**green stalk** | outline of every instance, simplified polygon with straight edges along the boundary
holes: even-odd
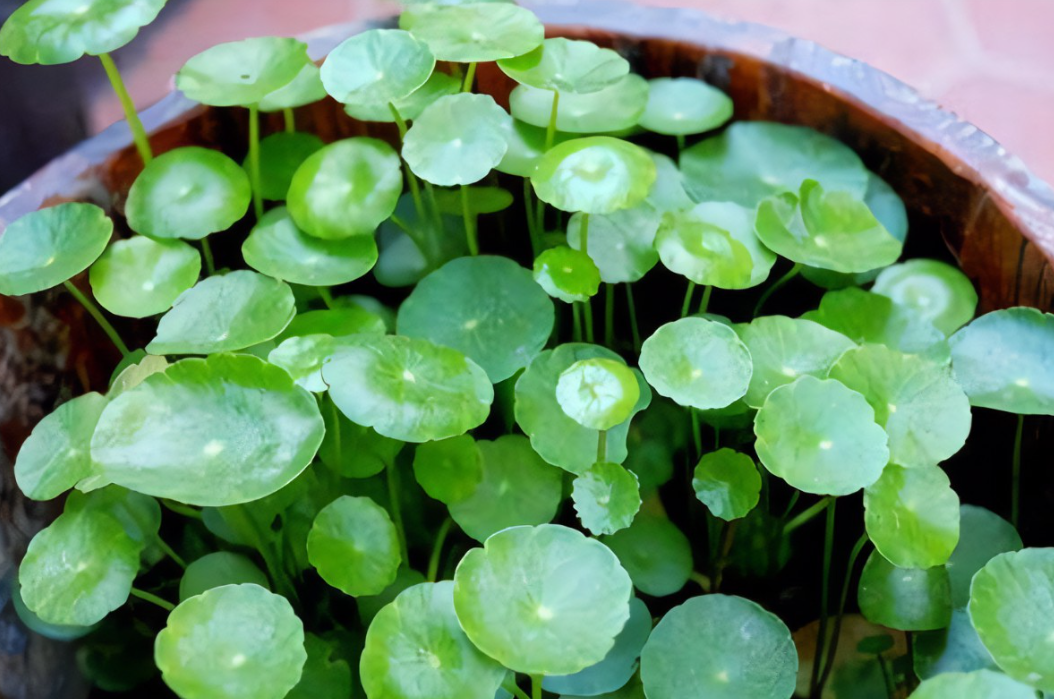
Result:
[[[331,420],[334,426],[332,433],[334,444],[334,451],[336,455],[337,464],[335,469],[338,473],[342,472],[343,459],[342,446],[342,438],[340,426],[340,417],[339,410],[332,398],[328,398]]]
[[[130,592],[131,596],[150,602],[163,609],[169,612],[173,611],[175,609],[175,605],[153,594],[137,588],[132,587]]]
[[[535,214],[533,200],[533,191],[530,178],[524,178],[524,207],[531,244],[533,257],[537,257],[541,251],[541,233],[538,229],[538,224],[535,218]]]
[[[594,325],[591,302],[593,300],[590,298],[583,302],[582,303],[584,314],[585,336],[585,341],[591,344],[595,342],[594,335]]]
[[[579,302],[572,302],[573,323],[572,334],[574,342],[582,342],[582,324],[580,304]]]
[[[589,256],[588,245],[589,236],[590,214],[583,214],[582,217],[580,231],[580,250]]]
[[[792,519],[783,527],[784,536],[787,536],[795,530],[810,521],[823,511],[827,506],[829,502],[833,501],[833,496],[827,496]]]
[[[423,203],[420,190],[420,186],[416,177],[407,163],[403,161],[404,170],[419,223],[423,223],[426,219]],[[408,128],[405,121],[396,107],[393,103],[389,103],[389,109],[395,121],[398,131],[400,139],[400,144],[404,141]]]
[[[155,539],[158,546],[165,555],[174,561],[177,565],[185,570],[187,568],[187,564],[184,559],[180,556],[158,535]]]
[[[285,131],[288,133],[295,133],[296,131],[295,114],[293,108],[284,108],[283,112]]]
[[[766,289],[756,304],[753,316],[757,317],[768,299],[777,291],[797,276],[801,272],[803,265],[799,263],[795,263],[793,267],[782,277]]]
[[[699,307],[699,314],[707,314],[713,288],[712,285],[705,285],[704,290],[703,297]]]
[[[844,614],[847,603],[852,576],[858,558],[869,540],[868,534],[864,533],[854,546],[848,560],[840,598],[838,610],[825,661],[817,686],[817,694],[822,696],[823,689],[832,672],[837,651]],[[814,662],[819,663],[821,656],[817,655]]]
[[[677,134],[676,137],[677,147],[679,152],[686,149],[686,139],[685,135],[681,134]]]
[[[550,119],[547,127],[545,145],[546,152],[553,147],[557,128],[557,122],[560,97],[560,92],[554,89],[553,95]]]
[[[542,699],[542,685],[543,675],[531,675],[532,685],[532,699]]]
[[[636,311],[635,303],[632,290],[632,283],[626,283],[625,287],[628,307],[632,338],[635,352],[639,355],[642,345],[642,341]]]
[[[603,463],[607,461],[607,430],[600,430],[599,432],[597,456],[597,463]]]
[[[299,599],[294,586],[285,573],[281,565],[275,558],[275,554],[254,520],[247,510],[245,505],[234,505],[224,508],[225,518],[227,522],[240,536],[243,540],[247,540],[249,546],[257,551],[263,559],[269,576],[279,593],[287,597],[290,601],[299,603]]]
[[[469,63],[465,78],[460,92],[467,93],[472,92],[476,74],[477,64],[474,62]]]
[[[737,525],[739,520],[734,520],[725,523],[722,532],[722,538],[719,556],[716,563],[713,579],[713,591],[716,595],[720,590],[723,576],[734,539]]]
[[[207,237],[200,240],[206,268],[207,275],[211,275],[215,273],[215,266],[214,257],[209,243]]]
[[[476,226],[476,222],[471,210],[469,196],[469,188],[463,184],[460,188],[460,195],[463,219],[466,232],[466,238],[469,251],[472,256],[479,256],[479,250]]]
[[[258,220],[263,217],[264,210],[261,189],[260,162],[260,135],[259,108],[258,104],[249,105],[249,169],[253,192],[253,202],[255,215]]]
[[[889,699],[894,699],[896,695],[895,684],[892,676],[892,672],[882,654],[880,653],[875,656],[881,671]]]
[[[105,317],[99,308],[70,281],[68,280],[63,283],[68,292],[75,297],[78,301],[96,321],[121,353],[126,357],[130,354],[130,350],[116,330]]]
[[[448,517],[443,523],[437,533],[436,538],[430,558],[426,578],[428,582],[436,582],[438,575],[439,565],[444,544],[453,523],[452,519]]]
[[[201,521],[204,518],[200,511],[181,503],[161,498],[160,504],[170,511],[176,514]]]
[[[696,285],[693,281],[689,280],[688,285],[683,303],[680,317],[684,318],[688,316]]]
[[[693,443],[695,450],[695,454],[697,462],[702,456],[702,450],[701,427],[697,412],[693,408],[688,408],[689,412],[692,431]]]
[[[402,560],[408,561],[408,549],[399,491],[398,478],[394,459],[388,464],[386,464],[387,482],[389,494],[389,501],[392,517],[396,528],[402,554]]]
[[[1024,419],[1024,415],[1020,414],[1018,417],[1013,451],[1012,466],[1011,520],[1011,522],[1015,529],[1018,529],[1020,520],[1020,489],[1021,467],[1021,455],[1023,435]]]
[[[153,152],[147,135],[118,69],[111,56],[107,53],[101,53],[99,58],[115,93],[118,98],[124,112],[131,134],[134,143],[144,165],[150,163],[153,158]]]
[[[834,539],[836,498],[830,497],[827,501],[827,511],[823,566],[823,572],[821,580],[821,606],[815,658],[812,669],[809,696],[815,698],[818,685],[821,659],[827,646],[827,634],[829,603],[829,581]]]
[[[610,348],[614,346],[615,341],[614,324],[614,285],[609,283],[605,285],[605,345]]]
[[[334,309],[335,303],[331,291],[328,287],[321,286],[317,288],[320,297],[328,309]]]
[[[502,684],[503,688],[518,699],[531,699],[516,683],[514,675],[510,673]]]

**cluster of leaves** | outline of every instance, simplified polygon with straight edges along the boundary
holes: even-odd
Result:
[[[978,296],[962,272],[935,259],[898,262],[908,231],[901,199],[845,145],[804,127],[731,120],[732,100],[697,78],[640,78],[620,54],[588,42],[549,38],[531,12],[506,2],[413,4],[395,29],[370,30],[344,41],[318,69],[298,40],[268,37],[220,45],[191,59],[176,78],[182,92],[207,105],[249,109],[250,139],[243,165],[217,151],[188,147],[145,158],[122,213],[133,236],[112,241],[115,223],[93,204],[63,203],[14,221],[0,238],[0,293],[21,296],[65,284],[125,353],[105,394],[90,392],[63,404],[39,424],[16,457],[17,483],[34,500],[66,496],[63,514],[34,538],[21,565],[15,607],[28,626],[55,639],[86,638],[82,666],[104,688],[126,689],[151,676],[129,660],[148,636],[164,683],[186,699],[348,698],[359,686],[370,699],[524,698],[519,676],[530,678],[533,696],[671,699],[818,697],[860,667],[835,663],[855,561],[873,543],[856,595],[866,629],[854,653],[881,669],[886,691],[918,674],[918,699],[1030,697],[1054,689],[1054,550],[1025,549],[1013,526],[988,510],[961,504],[941,465],[965,446],[974,407],[1024,414],[1054,414],[1054,316],[1021,307],[974,317]],[[31,0],[0,31],[0,52],[23,62],[55,63],[107,52],[132,38],[164,2]],[[826,512],[822,606],[808,666],[784,622],[751,600],[720,593],[725,568],[770,577],[784,566],[790,533]],[[356,119],[397,124],[399,145],[361,136],[330,144],[296,130],[294,110],[328,95]],[[865,533],[852,551],[836,615],[828,599],[835,501],[862,491]],[[641,342],[631,287],[660,264],[689,286],[679,318],[654,301],[649,315],[669,320]],[[817,308],[799,317],[759,314],[768,297],[799,273],[827,290]],[[783,259],[792,265],[740,322],[707,312],[713,291],[760,288]],[[684,533],[666,513],[684,460],[696,512],[709,534]],[[215,269],[209,242],[247,217],[255,224],[240,246],[244,268]],[[493,63],[514,82],[510,114],[489,95],[473,93],[477,65]],[[130,350],[95,301],[112,316],[161,319],[145,348]],[[522,210],[534,267],[480,249],[504,250],[497,221],[516,231]],[[890,676],[891,629],[917,634],[917,652],[904,680]],[[369,273],[383,287],[412,287],[395,312],[362,292]],[[614,332],[614,286],[625,284],[629,338]],[[259,111],[286,111],[287,131],[260,138]],[[606,289],[604,342],[595,342],[592,303]],[[705,594],[669,602],[692,578]],[[677,145],[677,162],[638,143]],[[71,281],[87,269],[94,302]],[[146,602],[169,612],[159,631]],[[123,657],[117,669],[94,638]],[[727,446],[704,449],[708,429]],[[695,562],[700,537],[711,553]]]

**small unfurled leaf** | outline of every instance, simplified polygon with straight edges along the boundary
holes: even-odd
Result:
[[[393,582],[401,562],[400,546],[396,528],[386,511],[367,497],[342,496],[323,508],[315,519],[307,539],[308,559],[327,583],[352,596],[378,595]]]
[[[176,87],[192,100],[214,106],[249,106],[259,103],[276,90],[291,83],[310,61],[307,51],[307,45],[295,39],[278,37],[257,37],[216,45],[190,58],[176,75]]]
[[[724,448],[704,455],[695,468],[692,483],[697,498],[716,516],[727,521],[741,518],[747,515],[758,503],[761,489],[761,477],[753,460],[747,455],[728,448]]]

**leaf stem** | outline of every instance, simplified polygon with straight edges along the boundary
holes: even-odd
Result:
[[[614,299],[615,293],[613,284],[609,283],[605,285],[605,336],[604,340],[605,346],[610,348],[614,346],[615,342],[614,321]]]
[[[705,285],[704,290],[703,297],[700,304],[698,314],[705,314],[708,312],[711,296],[713,289],[713,285]]]
[[[215,273],[215,265],[213,253],[207,237],[201,239],[201,246],[206,268],[206,273],[210,276]]]
[[[466,239],[469,251],[472,256],[479,256],[479,250],[476,226],[476,221],[471,211],[469,196],[469,188],[463,184],[460,188],[460,195],[463,219],[466,232]]]
[[[588,244],[589,234],[590,214],[582,214],[582,217],[580,231],[580,250],[589,256]]]
[[[1015,529],[1018,529],[1020,520],[1020,495],[1021,465],[1021,457],[1024,422],[1024,415],[1020,413],[1017,417],[1017,424],[1013,451],[1012,466],[1011,520],[1011,522]]]
[[[253,192],[253,200],[254,212],[258,221],[262,217],[264,212],[261,188],[260,165],[260,131],[259,108],[258,104],[251,104],[249,108],[249,169]]]
[[[472,92],[476,74],[477,64],[476,62],[471,62],[468,66],[463,84],[460,92],[467,93]]]
[[[426,220],[425,212],[421,195],[420,186],[416,177],[410,168],[409,164],[403,159],[403,166],[405,174],[417,215],[418,221],[422,223]],[[408,129],[405,121],[396,107],[393,103],[389,103],[389,109],[395,121],[399,134],[401,144],[405,139]],[[422,253],[426,252],[422,249]]]
[[[426,578],[428,582],[437,582],[438,573],[442,550],[452,525],[454,521],[448,516],[438,530],[428,566]]]
[[[245,505],[234,505],[223,508],[224,518],[227,522],[251,548],[255,549],[263,559],[269,576],[277,591],[285,596],[291,601],[299,603],[299,598],[293,585],[276,559],[274,552]]]
[[[782,277],[766,289],[756,304],[753,315],[757,317],[768,299],[777,291],[797,276],[801,272],[803,265],[799,263],[795,263],[791,269]]]
[[[201,512],[187,505],[166,499],[161,499],[160,502],[165,508],[176,514],[201,521],[204,518]]]
[[[816,697],[821,663],[820,659],[824,657],[827,646],[827,635],[829,603],[829,581],[834,539],[836,504],[836,498],[831,497],[827,498],[827,510],[823,565],[823,572],[821,580],[821,603],[815,660],[812,668],[809,697]]]
[[[530,699],[526,693],[516,684],[515,675],[510,673],[502,684],[503,688],[518,699]]]
[[[291,108],[283,108],[283,114],[285,130],[288,133],[295,133],[296,131],[295,111]]]
[[[694,408],[688,408],[690,416],[690,420],[692,431],[693,445],[695,449],[696,462],[702,457],[702,449],[701,428],[698,414]]]
[[[103,53],[98,56],[114,91],[122,107],[134,143],[144,165],[150,163],[153,158],[153,152],[147,135],[118,69],[111,56],[107,53]]]
[[[818,695],[822,696],[823,689],[833,669],[835,660],[851,582],[857,559],[869,541],[869,536],[865,532],[855,544],[848,560],[839,603],[838,611],[818,683],[816,691]],[[820,656],[816,655],[816,662],[820,662]]]
[[[402,512],[402,505],[400,499],[398,478],[394,458],[386,466],[387,483],[391,513],[396,529],[404,562],[408,561],[408,548]]]
[[[332,310],[335,305],[331,290],[328,287],[322,286],[317,287],[317,289],[320,297],[328,309]]]
[[[68,279],[63,283],[68,292],[74,296],[77,300],[96,321],[121,353],[126,357],[130,354],[130,350],[111,323],[105,317],[99,308]]]
[[[185,570],[187,567],[186,561],[178,554],[158,535],[155,539],[157,544],[164,554],[174,561],[177,565]]]
[[[585,341],[589,343],[595,343],[594,332],[594,325],[592,309],[592,298],[589,298],[582,302],[584,313],[585,337]]]
[[[722,584],[724,572],[728,562],[728,558],[731,550],[739,520],[735,520],[725,523],[722,530],[720,552],[716,564],[713,579],[713,591],[715,594],[719,592]]]
[[[530,178],[524,178],[524,208],[531,244],[533,257],[537,257],[541,251],[541,235],[538,229],[538,224],[535,218],[535,214],[533,200],[533,190]]]
[[[603,463],[607,461],[607,430],[600,430],[599,432],[597,456],[597,463]]]
[[[580,304],[579,302],[572,302],[572,307],[573,321],[572,336],[574,342],[582,342],[582,324]]]
[[[684,318],[688,316],[690,310],[691,304],[696,286],[695,282],[689,280],[688,285],[683,303],[680,317]]]
[[[173,611],[176,606],[160,597],[145,591],[138,588],[132,587],[130,592],[131,596],[150,602],[163,609],[169,612]]]
[[[543,675],[531,675],[532,685],[532,699],[542,699],[542,685]]]
[[[682,151],[686,149],[686,139],[685,135],[681,134],[677,134],[676,139],[678,151]]]
[[[786,537],[801,526],[812,520],[818,515],[834,500],[833,496],[827,496],[816,503],[796,516],[784,525],[783,532]]]
[[[557,128],[557,122],[560,98],[560,92],[554,89],[550,117],[546,132],[545,151],[547,151],[553,147]]]
[[[625,286],[630,322],[632,338],[635,352],[639,355],[642,345],[642,341],[636,312],[636,308],[632,288],[632,283],[627,282]]]

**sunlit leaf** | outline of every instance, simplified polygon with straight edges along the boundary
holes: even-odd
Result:
[[[502,161],[508,147],[505,135],[509,116],[489,95],[471,94],[459,94],[440,97],[423,110],[406,135],[401,153],[413,172],[423,179],[436,185],[447,186],[471,184],[482,179]]]
[[[435,63],[435,57],[424,43],[405,31],[392,29],[371,29],[357,34],[346,40],[331,51],[321,69],[321,78],[327,92],[339,102],[347,104],[386,106],[392,102],[408,96],[424,84],[432,73]]]
[[[595,535],[612,534],[631,525],[641,505],[639,483],[636,475],[617,464],[602,462],[596,464],[575,478],[572,493],[574,507],[584,527]]]
[[[879,274],[872,291],[888,297],[901,304],[912,308],[949,336],[973,318],[978,300],[977,293],[969,279],[957,268],[937,260],[913,259],[887,268]]]
[[[722,91],[700,80],[692,78],[657,78],[649,81],[650,90],[646,109],[639,122],[644,128],[657,133],[674,136],[702,133],[721,126],[732,117],[734,106],[732,100]]]
[[[64,403],[38,423],[20,448],[14,465],[14,475],[19,488],[27,497],[37,500],[48,500],[58,496],[92,474],[93,470],[89,449],[91,437],[99,418],[108,401],[105,397],[97,393],[88,393]]]
[[[284,341],[268,353],[267,358],[268,362],[285,370],[297,385],[309,391],[320,393],[325,391],[329,388],[322,378],[322,367],[325,361],[337,352],[342,343],[331,336],[322,334],[292,337]]]
[[[379,594],[394,581],[401,559],[396,528],[386,511],[367,497],[342,496],[323,508],[315,519],[307,540],[308,559],[327,583],[352,596]]]
[[[895,464],[888,464],[880,478],[864,490],[865,522],[868,536],[885,559],[901,568],[928,568],[946,564],[959,539],[959,498],[952,489],[947,475],[938,467],[903,468]]]
[[[339,338],[360,333],[371,334],[386,334],[386,327],[383,318],[370,311],[358,306],[349,305],[332,309],[305,312],[297,314],[282,333],[275,340],[280,342],[291,337],[319,334],[326,334]]]
[[[596,136],[567,141],[556,146],[545,153],[538,162],[530,180],[535,192],[540,199],[563,211],[597,214],[607,214],[637,206],[643,202],[656,178],[655,164],[644,150],[629,142],[605,136]]]
[[[634,372],[620,360],[603,358],[591,358],[577,361],[560,374],[556,388],[556,400],[563,412],[581,426],[594,430],[605,431],[629,419],[634,412],[640,398],[640,390]]]
[[[629,63],[613,50],[601,48],[591,42],[571,40],[564,38],[551,38],[545,40],[538,48],[522,56],[498,61],[498,67],[515,81],[532,87],[564,93],[584,94],[598,91],[616,82],[629,72]]]
[[[198,252],[186,243],[176,240],[155,240],[142,236],[135,236],[130,239],[115,241],[91,267],[89,278],[95,298],[105,309],[117,315],[138,318],[146,317],[167,311],[181,294],[197,282],[201,268],[201,258]]]
[[[635,126],[644,112],[648,99],[649,82],[637,74],[627,74],[603,89],[583,94],[568,93],[561,95],[557,110],[556,128],[561,132],[575,134],[608,133],[624,131]],[[551,90],[519,85],[510,94],[510,111],[517,120],[542,128],[548,128],[552,113],[553,94]]]
[[[307,45],[295,39],[276,37],[256,37],[216,45],[196,55],[186,62],[176,76],[176,87],[192,100],[214,106],[248,106],[258,103],[276,90],[290,84],[310,61],[307,52]]]
[[[268,94],[259,101],[260,111],[271,112],[302,107],[321,100],[327,95],[320,77],[320,69],[314,62],[310,60],[302,66],[300,71],[291,81]]]
[[[427,44],[438,60],[456,62],[486,62],[516,57],[528,53],[541,45],[544,38],[544,27],[532,11],[513,4],[489,2],[447,5],[437,4],[414,5],[406,9],[399,19],[400,27]]]
[[[579,250],[564,246],[557,246],[544,251],[535,259],[533,276],[536,282],[552,297],[568,303],[585,302],[598,292],[601,280],[600,271],[589,255]]]

